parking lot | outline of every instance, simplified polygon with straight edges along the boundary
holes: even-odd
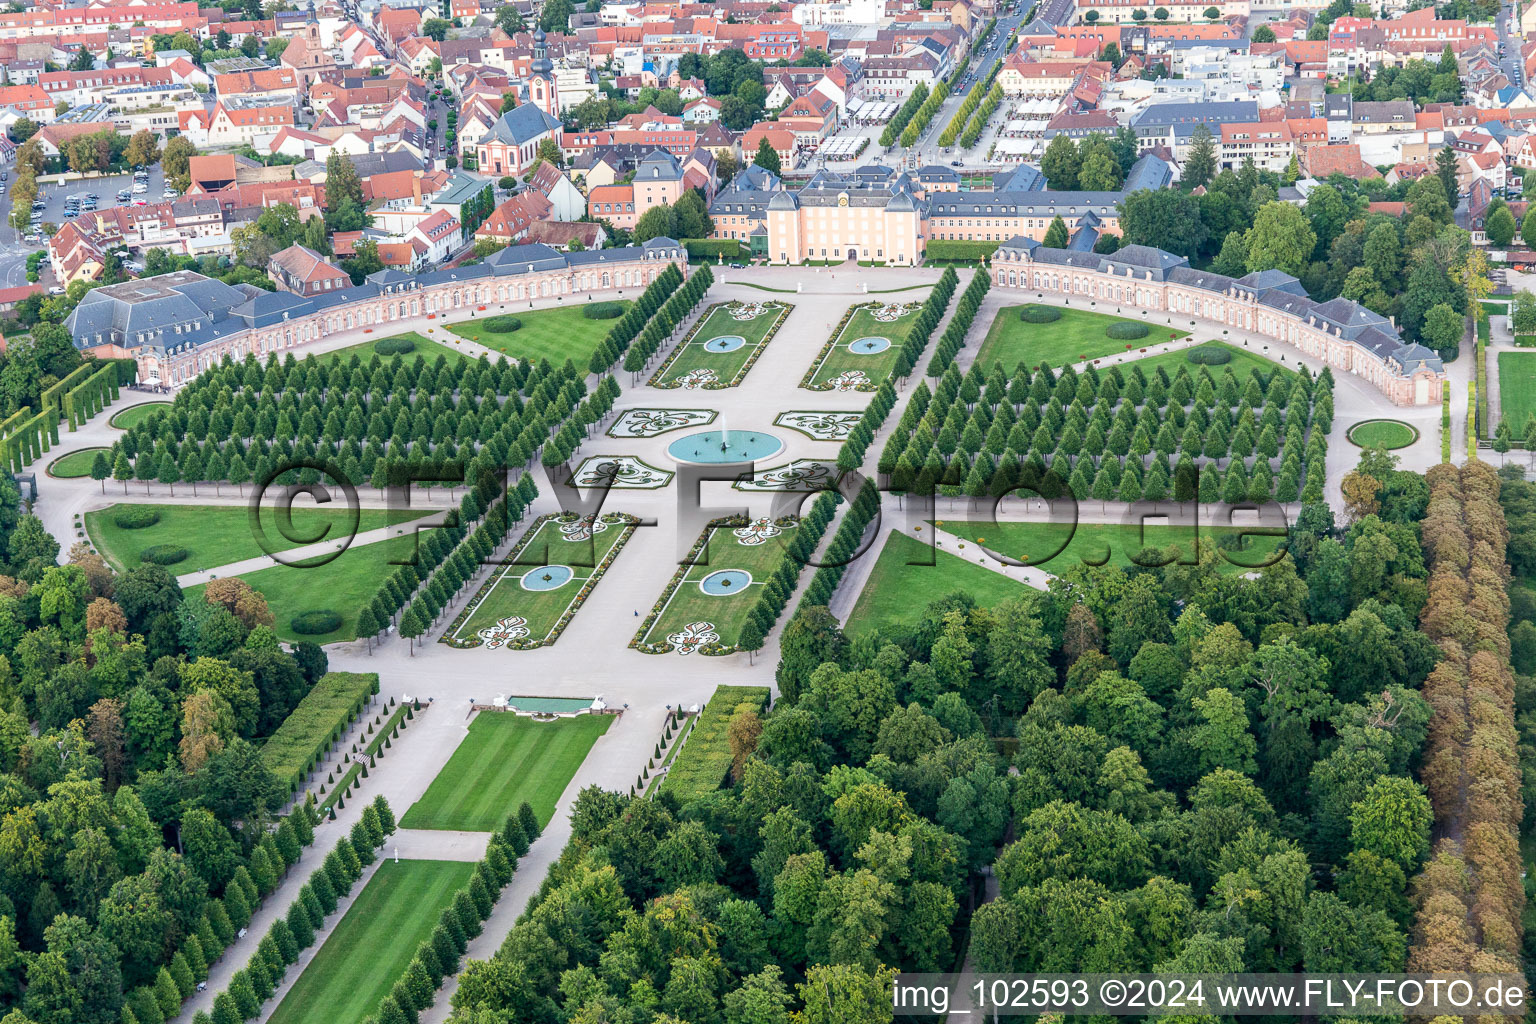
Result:
[[[38,211],[38,221],[62,226],[72,218],[66,217],[66,202],[72,196],[78,196],[83,201],[90,192],[99,196],[98,209],[107,209],[117,205],[116,193],[122,189],[132,189],[134,183],[132,173],[100,177],[93,177],[61,183],[39,184],[39,200],[47,204],[46,208]],[[151,203],[161,202],[164,188],[163,170],[157,165],[150,168],[147,191],[130,197],[126,205],[141,200]],[[14,182],[15,176],[12,168],[9,181]]]

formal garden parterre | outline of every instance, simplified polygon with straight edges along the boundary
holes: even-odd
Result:
[[[541,516],[530,525],[521,540],[479,588],[438,639],[450,647],[525,650],[554,643],[632,535],[638,519],[623,513],[604,513],[596,517],[564,513]]]
[[[697,321],[671,355],[650,378],[648,385],[662,389],[712,390],[738,386],[793,309],[793,305],[775,299],[758,302],[731,301],[714,305]]]
[[[758,650],[794,590],[801,570],[808,563],[840,500],[835,491],[822,491],[804,517],[723,517],[706,526],[629,643],[641,652],[718,655]]]
[[[995,363],[985,376],[978,362],[963,376],[951,365],[932,392],[921,383],[878,458],[878,473],[896,490],[977,498],[998,497],[1020,486],[1073,495],[1079,501],[1199,500],[1203,502],[1314,501],[1322,498],[1327,435],[1333,418],[1332,376],[1327,367],[1315,378],[1305,370],[1252,370],[1242,379],[1226,368],[1184,363],[1172,374],[1161,364],[1148,373],[1135,361],[1126,368],[1019,369],[1011,378]],[[1185,358],[1207,351],[1193,348]]]
[[[869,390],[892,376],[899,362],[904,343],[915,324],[923,307],[923,302],[894,300],[860,303],[850,308],[805,375],[802,386],[809,389],[842,391]]]

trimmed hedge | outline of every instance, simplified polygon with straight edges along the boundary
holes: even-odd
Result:
[[[521,320],[514,316],[496,316],[487,319],[483,322],[486,330],[497,333],[511,333],[520,329],[522,325]]]
[[[348,724],[366,705],[370,696],[379,691],[379,676],[373,673],[327,672],[311,689],[262,747],[260,756],[264,765],[292,792],[296,790],[302,777],[319,761],[331,744],[343,734]]]
[[[158,510],[149,506],[138,505],[120,509],[114,514],[114,523],[118,528],[127,530],[148,528],[159,522],[160,514]]]
[[[736,260],[750,255],[749,250],[741,245],[740,241],[735,239],[690,239],[682,241],[691,259],[719,258]]]
[[[415,341],[407,337],[393,337],[380,340],[374,346],[375,352],[382,356],[402,355],[414,351],[416,347]]]
[[[1203,345],[1189,349],[1186,353],[1186,358],[1189,362],[1202,365],[1222,365],[1231,361],[1231,352],[1224,348],[1216,345]]]
[[[616,319],[625,313],[625,306],[618,302],[597,302],[584,306],[582,312],[583,317],[590,320],[603,320]]]
[[[140,555],[140,561],[160,565],[171,565],[183,561],[190,555],[186,548],[171,544],[162,544],[152,546],[143,550]]]
[[[1107,337],[1117,340],[1133,340],[1145,337],[1149,334],[1149,328],[1146,324],[1131,322],[1118,322],[1108,326],[1105,331]]]
[[[748,710],[761,714],[769,701],[770,693],[768,687],[720,685],[709,699],[682,747],[676,754],[660,788],[684,801],[705,795],[720,788],[731,768],[732,756],[728,735],[731,720],[739,711]]]
[[[293,617],[290,621],[290,627],[294,633],[302,635],[319,635],[332,632],[342,625],[343,619],[340,613],[327,609],[320,609],[302,613]]]
[[[1002,243],[997,241],[953,240],[929,240],[925,247],[924,257],[926,261],[978,261],[993,255]]]
[[[1040,324],[1055,322],[1061,319],[1061,311],[1057,307],[1034,304],[1023,306],[1019,313],[1019,319],[1024,322]]]

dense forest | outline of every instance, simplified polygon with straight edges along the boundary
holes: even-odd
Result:
[[[573,809],[573,838],[539,894],[492,961],[469,963],[453,1002],[454,1021],[721,1024],[841,1023],[890,1020],[886,989],[893,970],[953,970],[968,953],[976,970],[1396,971],[1408,964],[1415,922],[1414,881],[1431,852],[1433,804],[1418,776],[1433,713],[1420,688],[1443,655],[1417,621],[1436,612],[1420,524],[1432,499],[1425,480],[1372,451],[1357,470],[1346,520],[1319,503],[1306,505],[1290,531],[1288,556],[1245,579],[1217,573],[1212,550],[1198,565],[1073,567],[1040,591],[982,609],[962,592],[939,597],[914,626],[847,639],[825,607],[803,608],[786,628],[777,675],[781,696],[766,714],[740,709],[729,729],[736,760],[723,788],[688,802],[584,790]],[[1000,884],[998,898],[986,901],[981,871],[990,864]]]

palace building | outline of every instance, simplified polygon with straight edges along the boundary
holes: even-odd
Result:
[[[1203,320],[1231,329],[1247,331],[1290,345],[1334,369],[1371,383],[1396,405],[1439,405],[1448,379],[1441,360],[1432,349],[1403,340],[1389,320],[1350,300],[1339,298],[1319,303],[1309,298],[1297,279],[1280,271],[1260,271],[1236,279],[1191,268],[1187,259],[1155,248],[1133,244],[1108,255],[1045,247],[1032,238],[1018,236],[999,247],[989,268],[996,286],[1051,299],[1061,298],[1134,307],[1144,312],[1166,312],[1177,327],[1183,319]]]
[[[511,303],[563,297],[575,302],[639,293],[671,263],[688,273],[687,251],[674,239],[656,238],[638,246],[563,253],[542,244],[512,246],[494,253],[482,263],[412,275],[390,268],[371,274],[362,285],[313,294],[270,292],[245,284],[233,286],[188,270],[104,287],[88,292],[65,322],[78,349],[108,358],[135,358],[140,382],[177,387],[226,358],[234,360],[292,350],[339,332],[374,328],[385,334],[396,321]]]

